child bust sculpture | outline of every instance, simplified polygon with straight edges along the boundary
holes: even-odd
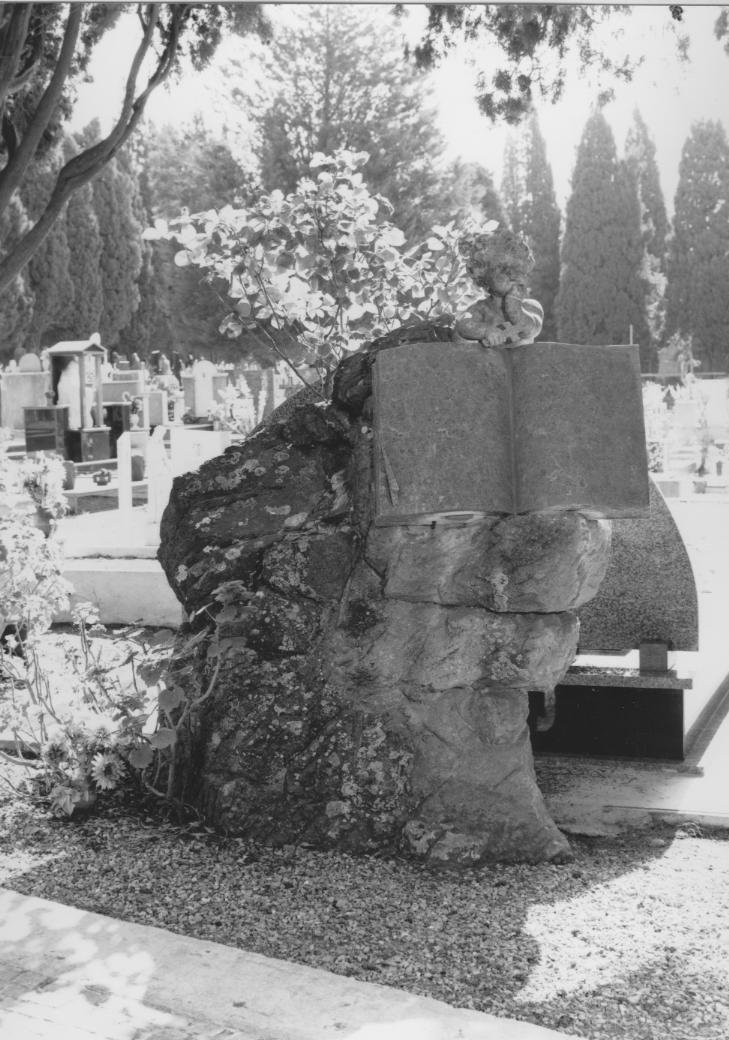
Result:
[[[528,245],[522,237],[505,230],[490,234],[476,232],[466,234],[459,240],[459,247],[465,261],[467,270],[475,284],[487,292],[489,297],[473,304],[456,321],[456,332],[461,339],[480,342],[487,346],[516,345],[533,342],[541,330],[544,312],[538,301],[526,298],[526,282],[534,264],[534,259]]]

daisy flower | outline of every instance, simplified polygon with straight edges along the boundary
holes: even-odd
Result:
[[[91,763],[90,772],[93,780],[100,790],[113,790],[117,785],[123,773],[123,765],[118,756],[112,753],[100,753],[94,756]]]

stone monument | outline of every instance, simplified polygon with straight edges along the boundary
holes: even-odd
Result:
[[[552,690],[574,659],[578,636],[577,609],[595,595],[607,567],[611,528],[602,516],[643,515],[647,506],[647,478],[638,375],[634,348],[582,348],[550,344],[545,355],[560,371],[555,382],[540,357],[538,305],[524,296],[530,256],[517,239],[504,235],[465,240],[467,266],[485,297],[453,326],[429,324],[403,328],[342,361],[335,375],[332,402],[292,404],[245,442],[176,480],[161,525],[160,561],[181,603],[219,639],[215,658],[201,655],[193,681],[204,687],[217,667],[216,688],[196,715],[178,767],[179,794],[204,808],[214,823],[259,841],[334,846],[354,851],[397,850],[439,866],[460,867],[492,860],[554,860],[569,854],[568,843],[549,817],[535,779],[527,722],[529,690]],[[522,449],[522,474],[503,468],[529,432],[512,372],[517,364],[545,442],[586,420],[580,389],[559,357],[596,365],[595,385],[607,399],[591,420],[620,426],[613,459],[627,465],[625,485],[613,472],[604,501],[584,477],[584,457],[540,449],[538,464]],[[474,498],[457,459],[471,460],[474,453],[504,481],[495,505],[487,480]],[[459,415],[500,415],[502,425],[472,444]],[[445,372],[463,369],[472,376],[450,384],[450,411],[430,407]],[[417,440],[430,464],[413,467]],[[403,383],[404,372],[419,372],[417,383]],[[403,420],[396,435],[397,400]],[[550,409],[544,402],[562,386]],[[606,364],[617,378],[604,381]]]

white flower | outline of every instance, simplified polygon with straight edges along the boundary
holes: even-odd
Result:
[[[123,765],[120,759],[114,753],[104,753],[98,752],[92,760],[90,770],[92,778],[99,789],[106,790],[111,790],[115,789],[123,773]]]

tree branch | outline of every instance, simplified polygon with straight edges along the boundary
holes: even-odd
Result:
[[[19,187],[28,166],[35,154],[42,137],[59,102],[70,70],[79,34],[83,12],[83,4],[75,3],[71,7],[58,59],[50,80],[39,102],[32,120],[13,157],[9,160],[0,175],[0,214],[6,208],[14,191]]]
[[[30,4],[23,4],[12,8],[5,27],[0,32],[0,115],[3,112],[6,100],[17,74],[29,27],[32,8]],[[7,7],[3,3],[3,10]]]
[[[181,32],[190,11],[189,5],[173,5],[168,38],[155,68],[144,89],[135,97],[137,78],[142,64],[152,44],[161,4],[148,4],[144,35],[135,54],[127,79],[121,113],[117,122],[107,137],[70,160],[59,172],[53,191],[45,209],[35,224],[18,243],[11,253],[0,262],[0,291],[8,286],[28,262],[47,235],[71,194],[88,182],[109,162],[125,143],[141,120],[148,98],[153,91],[164,82],[172,70],[180,41]]]

